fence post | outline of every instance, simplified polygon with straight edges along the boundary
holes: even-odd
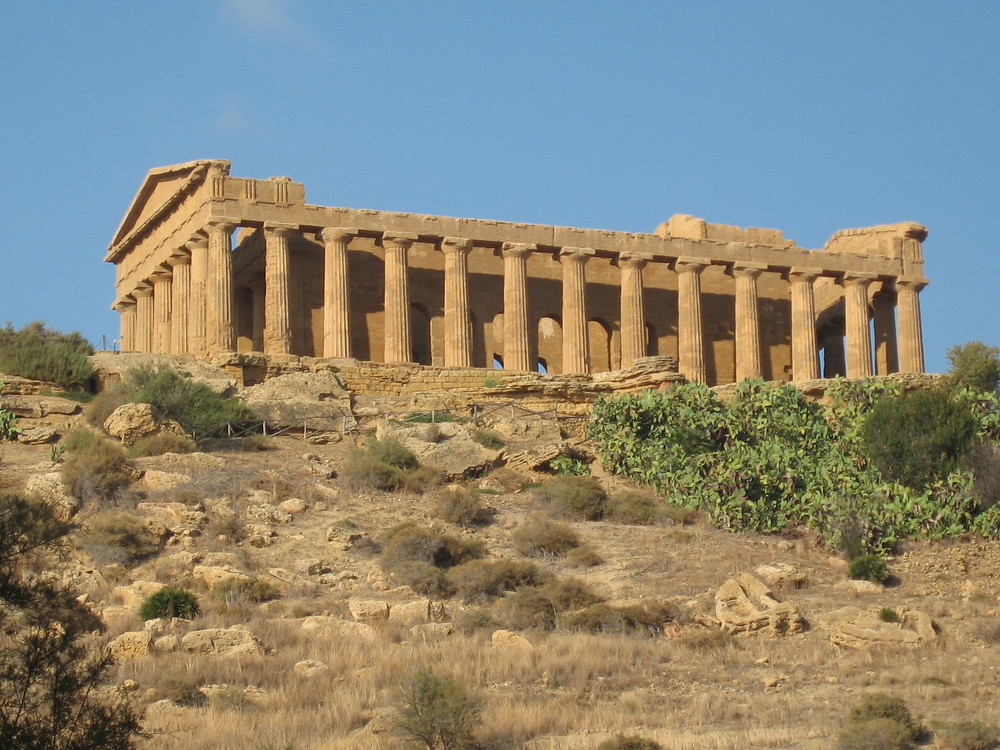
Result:
[[[262,433],[264,437],[268,437],[267,436],[266,419],[262,422]]]

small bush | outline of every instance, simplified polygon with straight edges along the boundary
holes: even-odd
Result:
[[[580,546],[580,539],[576,532],[568,526],[538,517],[534,517],[529,519],[517,529],[513,533],[512,537],[515,548],[519,553],[528,556],[565,555],[571,550]]]
[[[851,709],[848,721],[855,723],[867,722],[876,719],[890,719],[906,729],[908,740],[916,737],[920,728],[903,700],[883,693],[876,693],[867,697]]]
[[[90,519],[81,535],[81,546],[95,562],[102,564],[117,564],[128,565],[154,553],[159,549],[157,540],[149,529],[136,516],[123,512],[109,512],[96,515]]]
[[[464,634],[469,634],[483,630],[495,630],[498,624],[489,609],[477,607],[473,607],[465,610],[455,617],[453,623],[455,629]]]
[[[122,447],[87,430],[79,429],[70,433],[64,442],[68,455],[61,467],[62,479],[71,495],[81,500],[111,500],[132,481],[134,474],[127,462],[125,451]]]
[[[683,636],[679,639],[679,643],[690,650],[701,653],[715,651],[725,648],[733,644],[733,638],[730,634],[720,630],[700,630]]]
[[[390,531],[384,548],[381,555],[380,563],[383,569],[389,571],[404,562],[419,562],[445,569],[455,566],[482,556],[482,544],[477,540],[465,540],[424,527],[412,525],[406,525]]]
[[[601,597],[595,594],[579,579],[571,577],[549,580],[538,589],[553,605],[558,612],[584,608],[604,601]]]
[[[552,459],[549,463],[549,469],[554,473],[559,475],[576,476],[587,476],[591,473],[586,462],[578,458],[564,455],[560,455]]]
[[[408,587],[418,594],[439,599],[445,599],[454,595],[454,589],[444,570],[429,563],[416,561],[408,561],[396,565],[389,570],[391,579],[395,584]]]
[[[559,476],[547,482],[535,492],[536,496],[543,501],[587,520],[601,520],[607,509],[608,497],[598,481],[590,477],[570,476]]]
[[[580,568],[594,567],[603,564],[605,561],[598,553],[589,546],[585,544],[570,550],[565,557],[565,562],[569,567]]]
[[[203,706],[207,701],[206,697],[200,690],[197,682],[185,676],[179,675],[171,675],[161,681],[155,690],[156,698],[169,700],[180,706],[193,707]]]
[[[536,586],[542,584],[547,577],[534,563],[523,561],[516,561],[505,559],[495,560],[474,560],[453,568],[447,572],[447,578],[457,595],[465,602],[484,601],[524,586]]]
[[[408,492],[421,494],[430,489],[441,485],[444,481],[444,473],[437,468],[426,466],[419,466],[404,472],[402,488]]]
[[[0,330],[0,372],[53,383],[66,388],[80,389],[86,387],[93,375],[93,369],[87,358],[94,350],[83,336],[76,332],[67,334],[48,328],[41,322],[34,322],[17,331],[9,324]]]
[[[888,607],[883,607],[879,612],[879,619],[884,622],[891,623],[900,622],[900,617],[898,613],[895,609]]]
[[[528,587],[511,593],[499,601],[496,608],[499,617],[505,626],[512,629],[527,629],[536,628],[550,631],[556,629],[558,612],[553,604],[538,588]]]
[[[401,470],[415,469],[419,465],[416,455],[402,444],[399,440],[390,437],[375,441],[367,447],[367,452],[377,460]]]
[[[466,527],[485,524],[489,522],[490,516],[489,511],[482,505],[482,498],[480,494],[461,487],[453,487],[446,489],[438,494],[432,511],[435,516],[449,523],[460,525]]]
[[[223,602],[231,608],[250,603],[259,603],[276,599],[280,594],[274,585],[264,579],[258,577],[247,579],[234,577],[219,582],[211,587],[209,594],[211,598]]]
[[[83,416],[87,423],[99,429],[103,429],[103,425],[113,412],[127,400],[124,388],[119,384],[115,384],[106,388],[95,396],[83,409]]]
[[[187,437],[167,432],[162,432],[137,440],[129,449],[129,455],[133,457],[155,456],[170,453],[180,454],[193,452],[196,448],[194,441]]]
[[[259,452],[276,450],[277,446],[272,438],[263,434],[257,435],[256,434],[244,437],[239,440],[239,446],[242,451],[247,452]]]
[[[607,505],[605,519],[613,522],[632,525],[653,525],[661,521],[664,517],[663,501],[648,494],[632,490],[627,490],[612,495]]]
[[[1000,747],[1000,730],[996,726],[977,721],[971,720],[948,723],[942,726],[938,734],[943,741],[945,747],[955,750],[994,750]]]
[[[497,432],[487,429],[475,429],[470,431],[470,435],[472,440],[486,448],[493,450],[498,450],[506,447],[506,442]]]
[[[627,736],[623,735],[616,735],[614,738],[603,741],[598,745],[597,750],[660,750],[662,746],[657,742],[639,736],[631,735]]]
[[[887,718],[877,718],[866,721],[851,723],[839,734],[837,750],[907,750],[913,747],[909,734],[906,728],[898,722]]]
[[[848,577],[854,580],[865,580],[881,584],[888,580],[889,574],[885,560],[877,554],[867,554],[854,558],[850,563],[848,569]]]
[[[355,450],[349,455],[342,472],[342,477],[352,489],[364,489],[373,488],[388,491],[394,491],[403,486],[404,478],[404,472],[400,469],[384,462],[367,452],[359,450]]]
[[[144,600],[140,607],[140,616],[144,621],[159,618],[177,618],[192,619],[199,614],[200,610],[197,597],[192,593],[186,590],[167,586]]]
[[[475,746],[473,736],[480,719],[481,709],[481,700],[453,678],[437,674],[422,666],[406,677],[400,686],[399,707],[396,722],[398,730],[407,737],[431,750],[464,750]]]

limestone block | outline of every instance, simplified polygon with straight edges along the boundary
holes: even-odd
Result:
[[[170,490],[188,483],[190,479],[189,475],[173,472],[168,472],[156,470],[146,470],[143,479],[147,489],[151,491],[166,490]]]
[[[231,566],[218,566],[196,565],[191,573],[194,579],[200,581],[210,588],[221,583],[232,580],[243,581],[250,581],[251,577]]]
[[[59,520],[66,521],[72,518],[82,505],[80,500],[70,495],[66,490],[59,472],[49,472],[40,474],[33,474],[28,477],[25,487],[26,494],[35,496],[45,501],[54,507]]]
[[[391,437],[398,439],[416,455],[421,464],[442,470],[449,479],[459,479],[466,476],[481,474],[499,463],[502,450],[486,448],[473,440],[469,429],[462,424],[451,422],[436,424],[397,425],[383,420],[376,428],[376,436],[380,439]]]
[[[53,428],[45,427],[35,427],[21,430],[17,435],[17,441],[23,444],[32,445],[40,445],[50,443],[57,437],[57,433]]]
[[[176,421],[165,418],[152,406],[148,404],[124,404],[116,409],[104,422],[104,429],[110,435],[120,440],[126,445],[131,445],[141,438],[165,432],[184,435],[183,429]]]
[[[421,642],[432,642],[442,639],[454,633],[454,629],[451,623],[426,623],[413,626],[410,630],[411,636],[413,640]]]
[[[172,653],[177,651],[180,647],[180,638],[175,635],[167,635],[156,639],[153,643],[153,651],[159,653]]]
[[[879,608],[862,609],[854,607],[847,607],[824,614],[817,618],[819,627],[830,632],[831,642],[836,646],[857,650],[886,645],[913,647],[935,641],[939,635],[933,621],[925,612],[898,607],[896,611],[899,618],[897,622],[886,622],[881,619]]]
[[[151,650],[153,634],[145,631],[125,632],[113,640],[108,647],[109,654],[115,661],[119,662],[148,655]]]
[[[332,372],[315,373],[298,372],[273,377],[260,384],[245,389],[238,395],[260,418],[277,426],[301,426],[304,419],[315,420],[314,429],[342,430],[345,425],[352,430],[356,425],[351,408],[351,397],[340,377]]]
[[[325,615],[305,617],[301,626],[303,630],[321,635],[340,638],[354,639],[369,642],[376,640],[376,633],[372,627],[364,623],[345,620],[336,617]]]
[[[737,579],[729,579],[717,590],[715,598],[715,608],[716,616],[722,628],[728,632],[740,634],[749,634],[763,631],[772,635],[798,633],[802,628],[802,621],[797,609],[790,603],[777,601],[768,587],[759,580],[748,574],[743,574]]]
[[[493,632],[491,636],[491,646],[496,649],[514,652],[519,652],[526,653],[534,651],[534,646],[524,637],[512,631],[502,629]]]
[[[441,623],[447,619],[447,614],[443,603],[424,598],[416,601],[392,605],[388,616],[391,621],[407,625],[417,625],[429,623]]]
[[[302,677],[310,678],[327,674],[331,668],[322,661],[314,660],[303,660],[296,663],[293,668],[295,673]]]
[[[184,635],[181,640],[181,649],[192,653],[227,655],[233,656],[263,654],[264,650],[261,642],[253,633],[246,629],[237,626],[228,628],[215,628],[193,631]]]
[[[290,498],[278,504],[278,508],[290,514],[296,514],[304,512],[308,508],[306,501],[300,498]]]
[[[778,563],[765,564],[761,565],[754,569],[755,574],[769,583],[773,585],[788,585],[796,588],[802,586],[806,579],[806,575],[791,565],[786,563],[776,562]]]
[[[349,610],[352,616],[356,621],[363,622],[371,622],[389,619],[390,613],[390,606],[386,601],[372,600],[352,600],[349,604]]]
[[[245,511],[245,515],[247,519],[264,523],[270,523],[287,524],[292,522],[293,516],[288,511],[276,506],[266,505],[248,505]]]
[[[166,585],[162,583],[154,581],[136,581],[130,585],[124,586],[116,586],[112,593],[120,598],[126,607],[137,607],[149,597],[159,592]]]

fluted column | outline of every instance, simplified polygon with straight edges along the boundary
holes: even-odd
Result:
[[[884,285],[882,290],[873,296],[872,311],[874,332],[875,374],[884,375],[899,372],[898,359],[897,336],[895,316],[895,295]]]
[[[646,354],[647,348],[644,308],[644,298],[642,270],[652,258],[651,254],[631,252],[624,252],[619,255],[618,262],[620,277],[621,368],[629,367]]]
[[[189,329],[188,334],[188,348],[191,353],[203,355],[207,350],[206,339],[206,283],[208,264],[208,241],[206,237],[197,236],[185,243],[185,247],[190,253],[191,258],[190,281],[190,310],[188,318]]]
[[[678,276],[678,354],[680,372],[691,382],[707,383],[707,370],[704,353],[705,349],[701,299],[701,273],[711,262],[705,258],[677,258],[675,269]]]
[[[814,380],[820,377],[819,368],[814,291],[814,283],[821,273],[821,269],[805,268],[792,268],[788,275],[791,287],[791,319],[792,377],[794,381]]]
[[[869,377],[873,374],[868,291],[870,283],[877,277],[874,273],[858,272],[849,272],[844,275],[845,301],[845,333],[847,344],[847,373],[849,378]]]
[[[208,238],[208,262],[206,282],[206,347],[207,352],[235,351],[235,329],[233,311],[233,292],[231,234],[236,224],[220,221],[212,221],[206,227]]]
[[[927,285],[926,279],[898,279],[895,284],[897,292],[898,342],[900,371],[908,373],[924,373],[924,358],[922,338],[922,325],[918,293]]]
[[[757,281],[760,274],[766,270],[766,265],[755,263],[736,263],[733,267],[736,291],[735,300],[735,381],[739,382],[752,378],[759,378],[763,376]]]
[[[504,326],[504,341],[503,364],[505,369],[516,371],[534,371],[530,356],[530,349],[526,279],[526,258],[538,247],[534,244],[505,242],[500,249],[504,262],[504,310],[503,314]]]
[[[136,303],[127,298],[120,303],[115,308],[120,314],[120,338],[119,351],[126,352],[135,351]]]
[[[153,311],[153,292],[151,287],[139,288],[133,292],[136,302],[135,351],[148,353],[153,351],[154,316]]]
[[[171,310],[171,353],[176,354],[184,354],[189,352],[188,334],[190,327],[190,297],[191,275],[191,258],[187,254],[170,260],[173,276]]]
[[[562,266],[563,373],[589,373],[589,340],[587,326],[585,265],[590,256],[596,254],[593,248],[563,247],[560,251],[560,262]]]
[[[326,227],[319,233],[325,245],[324,267],[324,357],[351,358],[348,258],[348,246],[352,238],[358,234],[358,229],[349,227]]]
[[[289,354],[292,350],[292,336],[290,314],[289,275],[290,271],[289,256],[289,239],[296,230],[295,226],[268,222],[264,224],[265,252],[265,260],[264,353],[269,354]]]
[[[171,347],[170,341],[171,327],[172,276],[167,270],[162,270],[153,274],[151,278],[153,286],[154,334],[151,351],[162,353],[171,353]]]
[[[471,240],[453,237],[444,237],[441,243],[441,249],[445,256],[444,317],[445,331],[445,367],[470,367],[472,359],[472,346],[470,314],[468,292],[468,254],[473,244]]]
[[[251,335],[252,339],[251,346],[252,350],[262,352],[264,348],[265,302],[264,284],[262,280],[259,280],[251,286]]]
[[[410,247],[417,238],[417,234],[407,233],[386,233],[382,239],[385,255],[385,298],[384,302],[385,332],[385,352],[384,357],[386,362],[409,362],[412,358],[412,338],[410,322],[407,255]]]

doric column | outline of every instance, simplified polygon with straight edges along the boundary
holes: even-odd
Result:
[[[289,259],[289,238],[298,228],[291,225],[266,222],[264,226],[265,250],[265,264],[264,353],[269,354],[290,354],[292,349],[291,338],[289,279],[290,268]]]
[[[562,265],[563,371],[565,373],[589,373],[589,340],[587,326],[585,265],[590,256],[596,254],[593,248],[564,247],[559,250],[559,258]]]
[[[188,318],[189,327],[188,336],[188,348],[191,353],[202,355],[206,353],[207,347],[205,338],[206,326],[206,283],[208,264],[208,241],[206,237],[197,236],[185,243],[185,247],[190,253],[191,258],[190,299],[190,310]]]
[[[116,305],[115,309],[120,313],[120,341],[119,350],[123,352],[130,352],[135,350],[136,303],[129,298],[125,298],[123,301]]]
[[[924,373],[924,359],[922,337],[922,325],[918,294],[927,285],[927,279],[896,279],[897,311],[899,332],[898,337],[900,371],[906,373]]]
[[[472,349],[471,328],[468,291],[468,278],[467,256],[473,245],[471,240],[453,237],[443,237],[441,244],[441,249],[445,256],[444,320],[445,328],[445,367],[471,367]]]
[[[206,331],[205,335],[207,352],[234,351],[236,341],[233,310],[233,294],[231,234],[236,224],[222,221],[212,221],[207,224],[206,229],[208,237],[208,263],[206,283]]]
[[[620,278],[621,369],[632,366],[636,360],[644,356],[647,350],[642,271],[645,266],[652,258],[651,254],[632,252],[621,252],[618,258]]]
[[[533,371],[530,355],[530,349],[526,279],[526,258],[538,247],[534,244],[505,242],[500,249],[504,262],[504,341],[503,364],[505,369],[516,371]]]
[[[324,357],[351,358],[348,259],[348,247],[350,240],[358,234],[358,229],[347,227],[326,227],[319,233],[325,245],[324,267]]]
[[[899,371],[898,360],[897,337],[895,315],[895,294],[884,284],[883,289],[874,295],[872,305],[872,312],[874,332],[875,372],[879,375],[885,375]]]
[[[385,287],[384,316],[385,352],[384,357],[386,362],[409,362],[412,358],[412,348],[409,303],[407,255],[409,248],[418,237],[415,233],[384,233],[382,241],[385,254]]]
[[[171,329],[172,277],[169,271],[159,270],[151,276],[153,287],[154,333],[151,351],[162,353],[171,353],[170,337]]]
[[[737,262],[733,267],[736,291],[735,300],[735,381],[740,382],[747,379],[762,377],[763,371],[762,367],[757,278],[767,269],[765,264]]]
[[[680,371],[689,381],[707,383],[707,371],[704,353],[705,345],[702,317],[700,273],[710,264],[710,260],[705,258],[682,258],[677,259],[675,269],[678,276],[678,355]]]
[[[814,282],[822,273],[821,269],[809,268],[792,268],[788,275],[791,287],[791,319],[792,377],[794,381],[814,380],[820,378],[819,369],[814,292]]]
[[[847,272],[844,277],[845,299],[845,333],[847,344],[847,373],[849,378],[869,377],[873,374],[868,291],[869,286],[876,277],[874,273],[860,272]]]
[[[264,347],[265,303],[265,295],[263,281],[259,280],[251,286],[251,305],[252,309],[251,318],[251,322],[252,338],[251,347],[253,351],[263,351]]]
[[[137,288],[133,293],[136,303],[135,351],[148,353],[153,351],[154,316],[153,311],[153,291],[151,287]]]
[[[189,255],[183,255],[170,260],[173,276],[171,310],[171,353],[176,354],[182,354],[189,353],[190,305],[191,270],[191,259]]]

